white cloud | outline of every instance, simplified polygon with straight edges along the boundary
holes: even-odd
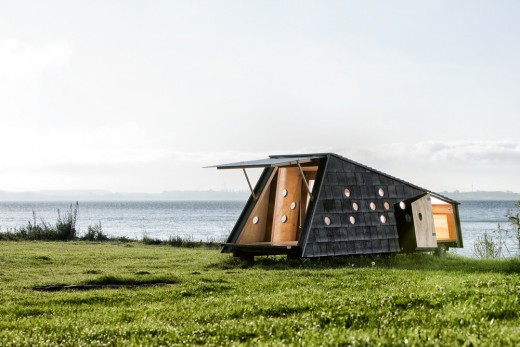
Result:
[[[97,128],[40,128],[17,126],[8,126],[3,129],[3,134],[0,138],[0,147],[7,149],[2,152],[2,159],[0,166],[4,169],[40,169],[61,166],[115,165],[123,163],[145,163],[157,160],[169,154],[160,149],[146,147],[141,140],[145,137],[138,125],[134,123],[128,123],[117,126],[105,126]]]
[[[386,161],[390,158],[404,158],[422,162],[429,162],[433,164],[447,162],[460,161],[464,161],[476,163],[499,162],[520,162],[520,144],[509,141],[447,141],[443,142],[437,141],[429,141],[412,144],[402,143],[389,144],[382,146],[377,146],[363,150],[358,150],[374,158],[379,158]]]
[[[484,190],[507,190],[520,191],[520,186],[511,171],[520,172],[520,144],[512,142],[446,142],[398,143],[362,148],[337,149],[330,147],[310,147],[298,149],[271,149],[267,152],[243,151],[183,151],[171,148],[155,147],[148,144],[145,134],[138,124],[130,123],[124,125],[61,133],[49,131],[43,141],[34,142],[23,139],[0,137],[0,148],[18,147],[16,152],[3,151],[0,166],[0,179],[4,190],[50,189],[73,189],[77,188],[104,189],[119,191],[142,191],[157,192],[174,189],[247,189],[241,170],[229,170],[218,172],[214,169],[202,169],[206,166],[224,163],[264,158],[271,154],[334,152],[387,173],[435,191],[450,190],[469,190],[472,185]],[[254,182],[262,170],[247,170]],[[38,137],[28,136],[32,140]]]
[[[362,148],[356,147],[345,149],[336,150],[339,154],[387,173],[433,190],[470,190],[473,185],[483,190],[507,190],[520,191],[520,182],[515,173],[520,171],[520,144],[510,141],[427,141],[415,143],[393,143]]]
[[[14,39],[6,39],[0,38],[0,120],[4,126],[9,123],[28,124],[49,115],[53,101],[50,97],[53,83],[56,77],[61,75],[71,62],[72,56],[72,49],[65,43],[48,43],[37,45]]]
[[[11,38],[0,38],[0,74],[5,78],[9,78],[11,82],[15,79],[26,78],[33,78],[43,70],[49,68],[69,65],[72,57],[72,51],[70,47],[63,43],[48,43],[40,45],[36,45]]]
[[[335,152],[420,185],[459,189],[479,175],[489,185],[501,183],[505,189],[520,190],[519,183],[515,183],[520,161],[516,125],[520,103],[519,71],[520,51],[512,33],[519,32],[513,5],[489,13],[490,6],[475,5],[469,18],[463,5],[446,18],[446,4],[412,6],[401,4],[385,6],[301,4],[295,13],[293,6],[223,3],[198,5],[191,2],[158,4],[131,3],[123,8],[91,1],[73,5],[33,3],[30,10],[21,2],[13,1],[0,14],[0,32],[10,34],[0,39],[0,188],[24,187],[30,182],[41,189],[67,182],[74,188],[105,188],[119,190],[183,189],[200,186],[222,188],[220,180],[226,180],[229,188],[232,174],[200,169],[206,165],[261,158],[271,154],[306,152]],[[511,141],[478,141],[482,139]]]

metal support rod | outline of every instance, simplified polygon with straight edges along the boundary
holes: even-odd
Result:
[[[246,168],[242,168],[243,172],[245,176],[250,190],[253,197],[255,201],[257,201],[257,197],[256,194],[255,194],[251,184],[249,178],[245,169]]]
[[[311,200],[313,200],[313,196],[307,181],[304,174],[302,167],[301,167],[299,162],[297,162],[298,167],[299,167],[302,178],[307,190],[309,195],[310,195]]]

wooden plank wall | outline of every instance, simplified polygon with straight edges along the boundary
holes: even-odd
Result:
[[[415,232],[416,241],[418,250],[423,249],[437,248],[437,242],[431,203],[431,196],[428,194],[413,202],[412,203],[412,210]]]
[[[296,239],[299,221],[298,216],[302,181],[300,172],[298,168],[290,167],[285,168],[279,168],[278,173],[278,181],[276,189],[276,194],[275,198],[273,224],[271,238],[271,243],[277,243],[287,241],[295,241]],[[290,205],[295,204],[293,209]]]
[[[437,235],[437,240],[442,242],[443,241],[457,241],[457,234],[454,214],[452,204],[433,204],[432,209],[434,220],[435,228]]]
[[[266,237],[266,230],[270,228],[269,211],[271,186],[276,177],[277,171],[275,170],[272,174],[267,184],[261,193],[255,206],[248,218],[246,223],[237,241],[238,244],[242,244],[260,242],[264,242]],[[252,221],[256,218],[258,218],[258,222],[256,224]]]
[[[394,206],[403,201],[425,194],[426,192],[351,162],[346,161],[330,155],[319,194],[315,197],[317,201],[313,219],[307,235],[303,236],[307,241],[303,251],[302,257],[315,257],[340,255],[363,254],[392,253],[400,251],[399,239],[394,211]],[[324,222],[325,217],[329,218],[331,222],[328,226]],[[345,195],[345,188],[350,189],[350,196]],[[370,209],[370,202],[376,205],[375,210]],[[353,209],[353,203],[357,204],[358,210]],[[384,192],[383,197],[379,193],[379,188]],[[351,217],[355,223],[351,224]]]

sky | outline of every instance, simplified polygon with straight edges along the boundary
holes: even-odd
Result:
[[[0,191],[95,190],[156,193],[171,190],[248,190],[242,171],[203,169],[210,165],[263,158],[271,154],[333,152],[434,191],[508,190],[520,192],[520,20],[520,1],[303,1],[225,1],[139,1],[75,0],[53,1],[0,0]]]

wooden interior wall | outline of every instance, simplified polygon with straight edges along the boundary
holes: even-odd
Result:
[[[417,249],[437,248],[437,244],[431,200],[429,193],[421,198],[413,202],[412,203],[412,211],[417,245]]]
[[[273,220],[274,216],[274,207],[276,195],[276,188],[278,180],[278,174],[276,174],[273,179],[271,185],[272,189],[270,189],[269,196],[269,205],[268,209],[267,222],[264,241],[269,242],[270,242],[272,233]]]
[[[433,204],[432,208],[434,219],[434,223],[438,241],[457,241],[457,234],[454,214],[452,204]]]
[[[300,195],[299,218],[299,222],[297,234],[297,240],[299,240],[303,226],[306,217],[307,211],[310,201],[310,196],[306,186],[302,182]],[[311,167],[307,167],[303,169],[305,178],[309,186],[310,191],[312,192],[316,178],[318,166],[313,166]]]
[[[276,192],[274,204],[274,212],[271,239],[272,244],[286,241],[296,241],[299,221],[298,219],[300,199],[302,180],[299,168],[291,167],[284,167],[278,169],[278,179],[276,188]],[[294,208],[290,208],[292,203],[296,204]]]
[[[270,198],[273,182],[275,185],[276,169],[272,174],[265,188],[261,193],[255,207],[249,216],[242,232],[241,232],[237,242],[239,244],[262,242],[266,242],[266,230],[270,229],[271,222],[269,218],[269,210]],[[257,217],[258,221],[255,225],[253,221]]]
[[[261,193],[256,204],[251,213],[237,241],[238,244],[243,244],[264,242],[281,243],[298,241],[300,234],[302,225],[305,219],[306,212],[310,198],[307,189],[303,183],[300,170],[296,167],[281,167],[274,171],[264,189]],[[302,167],[306,179],[312,190],[312,184],[316,178],[318,166]],[[286,223],[281,220],[283,216],[287,217]],[[258,223],[253,223],[255,217],[258,218]],[[287,196],[283,195],[283,190],[287,190]],[[292,203],[295,203],[294,209],[290,208]]]

